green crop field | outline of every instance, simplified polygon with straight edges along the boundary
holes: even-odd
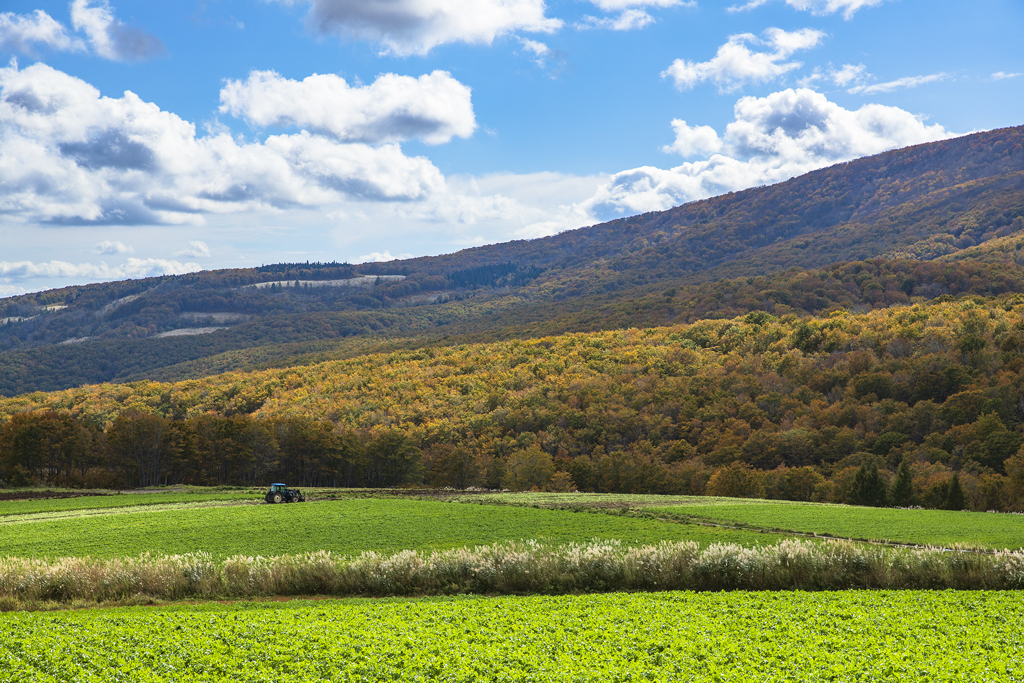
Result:
[[[462,501],[554,509],[607,508],[637,511],[661,518],[670,518],[736,525],[766,532],[812,534],[842,538],[951,547],[956,544],[987,549],[1016,549],[1024,547],[1024,515],[932,510],[914,510],[784,501],[709,497],[614,494],[546,493],[497,493],[457,498]]]
[[[79,510],[77,516],[66,510],[0,517],[0,547],[5,555],[25,557],[88,556],[104,558],[137,555],[141,553],[166,554],[206,551],[221,558],[236,554],[257,555],[284,555],[319,550],[356,554],[368,550],[386,552],[408,549],[426,550],[489,544],[506,540],[535,539],[558,543],[614,538],[630,544],[650,544],[665,540],[693,539],[702,544],[730,542],[748,545],[776,542],[782,536],[748,531],[721,530],[669,521],[635,518],[595,513],[401,499],[355,499],[287,505],[243,504],[236,502],[209,508],[207,503],[170,503],[159,506],[138,506],[114,510]]]
[[[54,613],[9,613],[0,615],[0,681],[341,681],[789,681],[1024,681],[1024,596],[1019,592],[903,592],[664,593],[577,596],[333,601],[132,608]]]
[[[70,498],[39,499],[4,501],[0,501],[0,524],[4,517],[20,515],[71,512],[145,506],[159,506],[173,504],[228,501],[254,501],[260,499],[260,492],[231,490],[225,491],[200,491],[194,492],[184,492],[134,493],[128,494],[114,493],[106,495],[87,495]]]
[[[649,508],[651,512],[660,516],[675,516],[684,519],[692,517],[770,530],[782,530],[864,540],[873,540],[926,545],[952,546],[956,544],[993,549],[1016,549],[1024,547],[1024,515],[930,510],[908,510],[776,501],[748,501],[703,499],[700,504],[689,504],[680,506]]]

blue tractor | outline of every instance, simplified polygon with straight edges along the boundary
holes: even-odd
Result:
[[[273,483],[265,496],[266,503],[280,503],[303,502],[306,500],[300,490],[294,489],[288,489],[284,483]]]

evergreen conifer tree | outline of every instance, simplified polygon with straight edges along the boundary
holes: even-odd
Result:
[[[856,474],[850,496],[850,502],[857,505],[881,507],[885,505],[887,496],[885,483],[878,471],[877,464],[872,461],[863,463]]]
[[[908,507],[914,504],[915,494],[913,487],[912,476],[908,462],[905,459],[901,464],[898,470],[890,492],[890,500],[893,505],[899,507]]]
[[[963,510],[965,506],[965,493],[959,479],[958,474],[954,474],[952,479],[949,484],[946,500],[942,509],[951,510]]]

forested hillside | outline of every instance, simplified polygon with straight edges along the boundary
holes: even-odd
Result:
[[[0,300],[0,394],[59,389],[93,382],[197,377],[211,372],[359,354],[370,348],[398,348],[686,321],[702,317],[722,317],[762,308],[814,313],[833,307],[872,307],[949,294],[1018,292],[1024,222],[1024,129],[1019,126],[898,150],[823,169],[777,185],[734,193],[541,239],[486,246],[449,255],[377,264],[287,264],[75,287]],[[836,263],[868,260],[889,274],[866,284],[862,275],[821,276]],[[878,257],[901,265],[877,265]]]
[[[172,384],[148,382],[99,386],[7,399],[0,403],[0,471],[7,482],[44,481],[72,485],[147,485],[159,483],[258,483],[272,477],[306,485],[383,486],[409,485],[700,494],[1001,510],[1024,509],[1024,318],[1024,295],[969,297],[890,307],[856,315],[842,309],[823,316],[774,315],[760,310],[738,318],[667,327],[559,335],[530,340],[412,350],[278,370],[230,374]]]

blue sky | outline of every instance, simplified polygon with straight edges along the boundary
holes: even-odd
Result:
[[[0,15],[0,148],[0,296],[93,281],[284,261],[362,261],[451,252],[467,246],[539,236],[798,175],[839,161],[970,132],[1021,124],[1024,107],[1024,5],[1017,0],[737,0],[323,0],[39,1],[7,0]]]

